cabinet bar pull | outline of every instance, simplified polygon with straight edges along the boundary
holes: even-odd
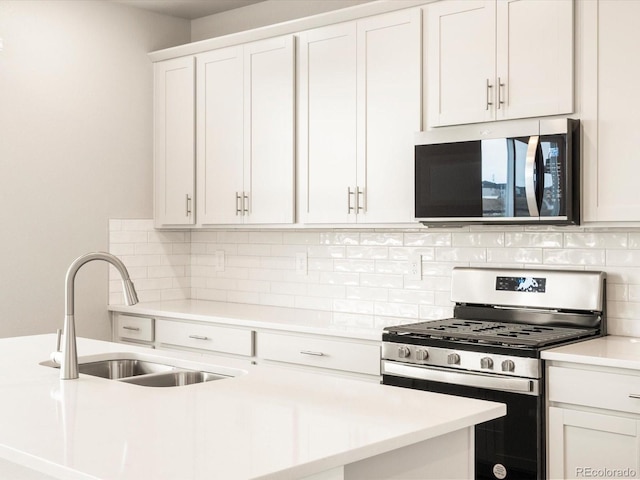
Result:
[[[634,399],[640,399],[640,394],[629,394],[628,397]]]
[[[314,351],[313,351],[304,350],[299,352],[304,355],[320,356],[324,356],[326,355],[322,352]]]
[[[189,335],[188,338],[199,340],[209,340],[209,337],[200,335]]]
[[[124,330],[135,331],[140,331],[140,329],[139,327],[124,326],[122,327]]]
[[[352,211],[354,211],[354,207],[352,207],[351,196],[356,194],[355,193],[355,192],[350,189],[352,188],[348,187],[348,196],[347,194],[348,208],[347,213],[350,214],[351,214]]]
[[[498,78],[498,84],[497,82],[498,90],[498,95],[497,108],[500,109],[501,105],[505,103],[502,99],[502,89],[505,85],[505,84],[501,82],[501,78],[499,76]]]
[[[249,196],[245,193],[247,192],[243,192],[242,195],[242,215],[248,215],[249,213]]]
[[[187,217],[191,215],[191,196],[188,194],[186,194],[186,215]]]
[[[236,216],[240,215],[242,211],[242,207],[240,205],[240,200],[241,198],[239,192],[235,192],[235,197],[236,213],[235,211]]]
[[[365,190],[358,187],[356,187],[356,213],[360,213],[360,211],[366,211],[366,201]],[[360,202],[360,196],[362,196],[362,202]]]
[[[489,110],[489,107],[494,104],[490,101],[490,92],[493,87],[490,83],[490,81],[488,78],[486,81],[486,106],[485,110]]]

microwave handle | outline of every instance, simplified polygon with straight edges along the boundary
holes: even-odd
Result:
[[[540,137],[536,135],[529,138],[529,141],[526,155],[525,172],[525,188],[527,204],[530,216],[533,217],[540,217],[536,192],[536,172],[537,154]]]

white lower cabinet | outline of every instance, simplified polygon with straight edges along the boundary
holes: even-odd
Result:
[[[114,314],[113,319],[113,336],[115,340],[124,343],[133,343],[148,346],[152,346],[154,339],[154,318],[143,316],[136,316],[124,314]]]
[[[254,351],[253,340],[253,331],[249,329],[216,325],[200,324],[170,320],[160,319],[156,323],[156,341],[162,345],[183,347],[219,353],[223,353],[247,356],[252,356]]]
[[[377,379],[380,374],[380,342],[367,342],[321,336],[297,334],[268,332],[257,332],[257,355],[260,360],[273,361],[290,366],[319,368],[330,371],[373,376]]]
[[[548,479],[587,478],[640,478],[640,372],[618,369],[596,369],[580,367],[550,366],[548,370],[548,438],[547,453]]]
[[[152,348],[185,350],[203,354],[225,356],[257,363],[276,364],[283,367],[307,369],[311,371],[357,378],[376,382],[380,380],[381,341],[316,334],[240,326],[234,324],[199,322],[177,318],[162,317],[158,318],[114,312],[112,316],[113,322],[113,339],[117,342],[148,346]]]

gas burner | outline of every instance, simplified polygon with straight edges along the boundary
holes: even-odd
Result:
[[[596,333],[594,329],[575,328],[551,326],[542,326],[526,324],[477,320],[462,320],[454,318],[449,318],[394,327],[388,329],[400,334],[410,334],[417,337],[435,339],[443,339],[451,341],[461,341],[509,346],[537,348],[561,342],[593,335]]]

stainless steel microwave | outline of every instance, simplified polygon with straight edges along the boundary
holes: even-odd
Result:
[[[580,123],[578,119],[549,119],[521,120],[438,128],[416,134],[415,157],[415,219],[429,226],[477,224],[556,224],[574,225],[580,223]]]

